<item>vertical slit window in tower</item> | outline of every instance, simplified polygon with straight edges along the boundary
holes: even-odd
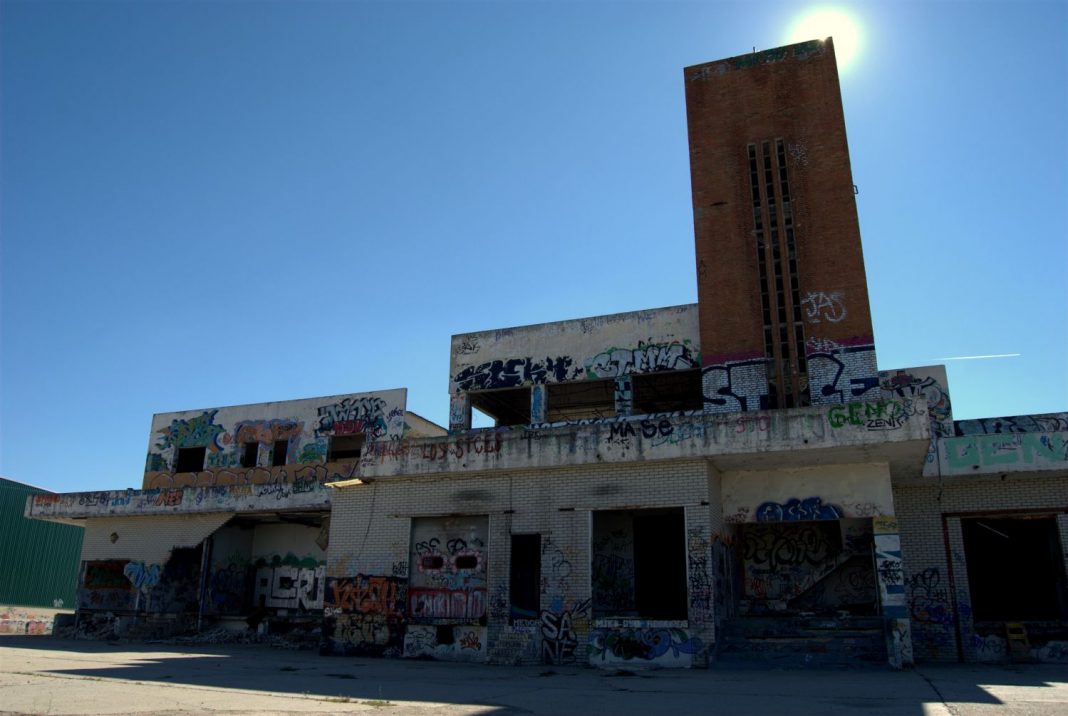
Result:
[[[807,363],[805,356],[805,338],[800,296],[799,274],[796,243],[793,220],[791,187],[789,181],[788,163],[784,140],[778,137],[775,141],[779,185],[782,203],[783,235],[788,263],[789,296],[791,301],[790,320],[794,325],[792,338],[795,361],[795,371],[793,376],[796,381],[797,403],[800,407],[811,404],[808,388]]]
[[[763,200],[761,193],[761,181],[756,144],[747,144],[747,151],[753,207],[754,231],[758,261],[761,307],[763,326],[765,355],[769,369],[768,382],[768,407],[776,407],[775,375],[777,368],[775,364],[775,354],[772,330],[772,315],[771,298],[772,286],[769,271],[769,247],[764,237]],[[778,242],[774,230],[774,206],[769,209],[771,213],[772,247]],[[765,171],[770,165],[770,159],[767,155],[765,142]],[[770,194],[766,196],[769,202],[774,202],[774,195]]]

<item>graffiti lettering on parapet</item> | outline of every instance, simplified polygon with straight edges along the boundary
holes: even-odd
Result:
[[[319,418],[318,434],[346,434],[356,432],[366,432],[375,437],[380,437],[388,432],[384,411],[388,404],[382,398],[372,397],[346,398],[336,403],[319,407],[317,411]]]
[[[984,434],[943,439],[940,443],[948,470],[966,470],[978,467],[997,467],[1019,465],[1062,467],[1068,460],[1068,444],[1062,432],[1047,433]]]
[[[699,639],[690,636],[683,628],[625,628],[623,629],[595,629],[590,636],[590,657],[604,661],[611,657],[624,660],[656,661],[666,657],[670,659],[678,659],[681,653],[691,655],[700,651],[702,645]]]
[[[301,437],[303,424],[292,420],[274,419],[275,420],[244,421],[237,423],[233,429],[235,448],[238,449],[247,443],[271,443],[275,441],[297,439]]]
[[[806,311],[806,318],[809,323],[819,323],[823,321],[834,323],[840,322],[846,317],[847,313],[841,292],[828,292],[809,292],[801,301],[801,307]]]
[[[640,342],[637,348],[611,348],[597,355],[586,363],[586,373],[588,378],[602,378],[617,377],[631,374],[667,370],[679,370],[699,367],[700,361],[699,353],[689,345],[689,341],[664,343]]]
[[[458,589],[429,588],[409,588],[410,612],[412,618],[439,619],[456,619],[471,620],[483,618],[486,611],[486,588]]]
[[[223,448],[219,441],[225,432],[224,427],[213,423],[217,410],[205,411],[199,416],[185,420],[172,420],[171,425],[158,430],[161,436],[156,444],[156,449],[161,449],[189,447],[207,447],[215,452]]]
[[[478,352],[480,349],[480,345],[476,337],[467,336],[462,338],[457,348],[457,354],[470,354]]]
[[[135,562],[131,561],[124,566],[123,573],[136,590],[137,589],[143,592],[147,592],[160,583],[161,567],[159,564],[155,564],[146,566],[143,562]]]
[[[649,439],[670,436],[674,431],[674,427],[670,421],[666,419],[658,420],[647,420],[637,421],[620,421],[610,424],[610,440],[617,440],[624,438],[633,437],[640,433],[644,437]]]
[[[994,434],[1017,433],[1054,432],[1068,431],[1068,413],[1055,413],[1050,414],[992,418],[958,421],[955,426],[955,435]]]
[[[580,366],[572,368],[573,360],[569,357],[546,358],[542,360],[528,357],[497,360],[466,368],[458,373],[455,378],[457,390],[489,389],[555,382],[560,382],[581,376],[584,372]]]
[[[575,650],[578,644],[578,640],[574,625],[575,620],[585,615],[590,607],[590,600],[585,600],[572,608],[558,612],[542,611],[540,616],[542,640],[542,652],[544,663],[555,664],[572,663],[575,659]]]
[[[843,517],[841,509],[833,504],[824,504],[820,497],[810,497],[805,499],[791,498],[785,503],[765,502],[758,506],[755,513],[756,521],[761,522],[799,521],[822,520],[835,520]]]
[[[329,578],[329,607],[343,613],[377,614],[392,617],[402,617],[405,612],[405,603],[407,588],[407,579],[390,576],[357,575],[350,578]]]
[[[826,531],[815,526],[796,529],[759,531],[755,529],[746,529],[742,544],[745,560],[758,565],[768,565],[772,570],[782,566],[792,566],[806,564],[818,565],[838,553],[838,546],[830,541]]]
[[[702,373],[703,396],[705,410],[709,412],[735,412],[768,409],[768,390],[766,361],[763,357],[746,360],[729,362],[705,367]]]
[[[485,454],[494,456],[499,453],[504,441],[498,432],[480,436],[461,438],[449,442],[433,443],[421,446],[420,458],[429,461],[444,461],[450,456],[459,459],[471,454],[478,455]]]
[[[926,398],[933,436],[946,437],[953,434],[951,401],[948,393],[938,380],[929,375],[917,376],[903,370],[880,374],[881,386],[884,392],[909,399],[922,395]]]
[[[869,344],[840,346],[829,341],[818,341],[821,352],[809,351],[807,356],[810,394],[813,404],[842,403],[853,400],[877,396],[879,388],[878,372],[874,347]]]
[[[877,400],[839,405],[834,405],[827,412],[828,422],[832,428],[840,428],[846,425],[863,426],[870,430],[888,430],[901,428],[919,411],[910,400],[894,401]]]

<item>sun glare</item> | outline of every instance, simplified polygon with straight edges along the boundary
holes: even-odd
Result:
[[[817,39],[833,38],[839,72],[845,72],[853,65],[859,53],[862,36],[860,25],[854,17],[842,10],[830,8],[816,8],[802,15],[791,27],[788,36],[788,43],[794,43]]]

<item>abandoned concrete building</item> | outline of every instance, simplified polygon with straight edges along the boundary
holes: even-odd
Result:
[[[684,71],[690,136],[698,303],[453,336],[448,431],[406,411],[404,390],[156,415],[141,490],[33,496],[27,501],[27,516],[86,525],[77,614],[85,630],[136,634],[226,626],[272,630],[321,627],[321,647],[329,653],[451,659],[513,664],[572,663],[706,667],[724,661],[909,665],[915,661],[1068,660],[1068,413],[955,421],[943,366],[878,370],[833,46],[826,40],[689,67]],[[473,410],[493,418],[494,427],[472,428]]]

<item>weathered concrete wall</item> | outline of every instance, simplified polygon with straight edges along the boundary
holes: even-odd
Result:
[[[135,490],[126,490],[34,495],[27,499],[26,517],[42,519],[84,519],[114,516],[182,515],[198,513],[224,513],[270,511],[316,508],[328,509],[332,492],[318,479],[316,468],[308,467],[310,480],[299,480],[289,483]],[[335,473],[336,477],[344,479],[342,475]]]
[[[698,338],[697,305],[679,306],[457,335],[452,338],[450,369],[450,392],[505,388],[588,379],[610,378],[637,373],[700,367],[700,348]]]
[[[889,401],[879,399],[843,405],[731,415],[708,414],[621,419],[555,428],[521,428],[472,431],[449,438],[379,442],[369,447],[361,461],[360,474],[365,477],[472,472],[476,471],[691,458],[856,446],[870,446],[930,438],[923,400]]]
[[[889,466],[885,464],[843,464],[808,468],[767,471],[731,471],[722,473],[723,510],[729,523],[831,520],[846,518],[866,518],[893,514],[893,501]]]
[[[706,662],[714,634],[714,583],[720,576],[712,563],[713,547],[722,537],[712,532],[710,511],[719,498],[710,494],[708,464],[690,460],[645,464],[572,466],[549,471],[504,471],[486,476],[453,475],[450,479],[411,478],[341,488],[335,498],[331,523],[326,610],[332,650],[343,653],[485,659],[499,663],[685,664]],[[649,620],[592,619],[593,511],[642,508],[678,508],[686,531],[686,571],[678,577],[687,583],[688,618],[679,623]],[[510,543],[512,534],[541,534],[540,610],[535,619],[513,618],[509,597]],[[475,563],[458,563],[461,558],[474,556]]]
[[[153,418],[143,487],[169,487],[191,485],[218,485],[272,482],[291,475],[293,466],[325,464],[331,437],[363,433],[371,439],[398,439],[404,436],[406,388],[298,400],[156,414]],[[192,473],[175,473],[177,449],[206,447],[203,469]],[[271,466],[275,441],[287,441],[285,464],[290,472]],[[246,443],[259,443],[255,467],[241,467],[242,453]]]

